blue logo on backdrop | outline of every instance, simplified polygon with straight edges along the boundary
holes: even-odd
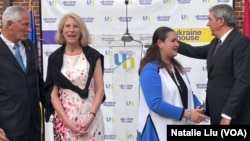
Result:
[[[112,22],[112,17],[108,16],[105,16],[104,19],[106,22]]]
[[[171,4],[171,0],[163,0],[163,3],[168,4],[168,5]]]
[[[121,66],[123,70],[124,69],[127,72],[132,72],[134,70],[135,66],[135,58],[131,55],[134,55],[134,52],[132,51],[121,51],[117,53],[113,53],[112,51],[108,50],[106,50],[105,53],[106,56],[113,57],[114,59],[114,64],[117,66],[113,68],[104,68],[104,72],[107,73],[114,73],[114,72],[117,68]],[[124,88],[127,88],[122,85],[121,86],[122,90]]]
[[[94,0],[87,0],[87,5],[92,6],[94,6],[95,5]]]
[[[151,21],[151,20],[150,16],[144,16],[142,17],[143,21],[144,21],[148,22]]]
[[[56,1],[54,0],[49,0],[49,5],[53,7],[56,7]]]
[[[181,15],[181,19],[185,21],[188,21],[189,20],[189,16],[184,14],[185,15]]]

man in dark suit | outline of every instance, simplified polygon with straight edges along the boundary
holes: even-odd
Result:
[[[231,6],[224,4],[220,4],[212,7],[209,11],[209,16],[207,26],[210,28],[212,35],[216,37],[207,45],[196,47],[180,42],[179,53],[191,57],[201,59],[207,59],[207,66],[208,78],[206,94],[206,102],[207,106],[206,110],[206,114],[210,116],[211,124],[219,124],[223,125],[236,124],[250,124],[250,40],[245,36],[239,32],[235,28],[235,17],[234,10]],[[219,41],[221,45],[216,45]]]
[[[37,61],[35,56],[35,52],[33,43],[27,38],[28,34],[31,30],[30,26],[30,20],[29,15],[27,10],[22,7],[18,6],[11,6],[7,7],[2,16],[2,23],[3,29],[0,35],[0,105],[0,141],[41,141],[41,113],[39,105],[40,99],[40,93],[42,89],[43,85],[43,80],[40,72],[38,66]],[[19,47],[19,53],[17,53],[17,48],[13,48],[16,43]],[[19,54],[19,59],[16,59],[16,54]],[[19,63],[18,60],[22,60]]]

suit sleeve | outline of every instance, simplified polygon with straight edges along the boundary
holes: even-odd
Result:
[[[185,56],[198,59],[206,59],[207,57],[209,46],[210,45],[199,46],[195,46],[195,47],[180,41],[179,42],[179,46],[178,53],[179,53]]]
[[[249,103],[250,81],[250,40],[246,38],[243,38],[234,44],[232,42],[232,45],[236,46],[234,47],[233,56],[233,72],[235,79],[235,81],[229,98],[227,101],[225,107],[224,105],[223,113],[233,118],[235,118],[242,109],[240,109],[246,105],[246,103]]]

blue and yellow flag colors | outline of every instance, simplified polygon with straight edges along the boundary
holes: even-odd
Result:
[[[29,5],[29,10],[30,22],[31,32],[29,32],[28,37],[34,44],[35,48],[36,56],[37,61],[38,59],[38,49],[37,42],[36,27],[35,19],[34,15],[33,8],[31,1],[32,0],[30,0]]]

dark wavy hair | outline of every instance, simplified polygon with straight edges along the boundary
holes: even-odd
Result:
[[[152,43],[150,47],[147,50],[145,55],[140,62],[140,64],[138,72],[140,74],[141,71],[145,64],[152,61],[156,61],[160,63],[160,66],[161,68],[164,67],[167,69],[166,65],[161,58],[160,49],[158,45],[157,46],[157,41],[158,39],[162,41],[163,43],[168,37],[168,33],[171,32],[175,32],[174,30],[168,27],[163,26],[156,29],[153,35],[152,39]],[[178,61],[173,58],[171,60],[174,66],[182,73],[184,72],[184,70],[182,66]],[[168,71],[170,71],[169,69]]]

